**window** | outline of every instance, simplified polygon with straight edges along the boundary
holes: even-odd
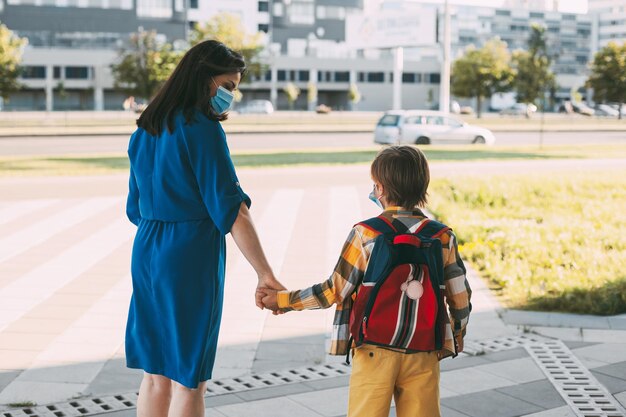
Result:
[[[261,12],[269,12],[269,2],[267,1],[259,1],[258,4],[258,11]]]
[[[89,67],[77,67],[69,66],[65,68],[65,78],[68,79],[89,79]]]
[[[510,16],[511,14],[512,13],[508,10],[497,9],[496,12],[496,16]]]
[[[273,6],[273,15],[277,17],[282,17],[284,14],[284,5],[281,3],[274,3]]]
[[[379,120],[378,125],[383,126],[397,126],[400,118],[398,115],[385,115]]]
[[[358,81],[361,82],[365,82],[365,73],[363,72],[359,72],[358,75]]]
[[[57,66],[54,66],[53,69],[53,78],[56,79],[60,79],[61,77],[61,67]]]
[[[296,71],[292,70],[290,71],[289,72],[289,81],[295,81],[296,79]]]
[[[586,64],[588,63],[588,59],[587,56],[578,55],[580,56],[576,56],[576,62],[580,64]]]
[[[562,14],[562,20],[565,21],[576,21],[576,15],[574,14]]]
[[[544,19],[544,13],[536,12],[530,12],[530,18]]]
[[[287,75],[285,70],[278,70],[277,73],[277,80],[280,81],[286,81]]]
[[[346,15],[346,10],[344,7],[334,6],[317,6],[317,19],[328,19],[341,20],[345,19]]]
[[[46,66],[25,66],[22,70],[22,78],[27,79],[46,79]]]
[[[402,78],[402,82],[405,83],[415,83],[416,78],[414,73],[403,73]]]
[[[266,81],[271,81],[271,74],[272,74],[271,70],[269,70],[265,72],[264,79]]]
[[[291,23],[300,24],[311,25],[315,23],[315,13],[313,0],[293,0],[289,8],[289,19]]]
[[[368,73],[367,74],[367,82],[376,83],[380,83],[384,82],[384,72],[370,72]]]
[[[309,81],[310,75],[309,71],[305,70],[299,70],[298,73],[298,80],[306,82]]]
[[[189,7],[192,9],[198,9],[198,0],[189,0]]]
[[[349,82],[350,80],[350,75],[348,71],[339,71],[335,72],[335,81],[338,82]]]
[[[428,83],[433,84],[439,84],[440,82],[440,74],[438,73],[428,73],[430,74],[426,74],[427,80]]]
[[[269,31],[269,25],[267,24],[259,24],[258,27],[258,31],[261,32],[268,33]]]

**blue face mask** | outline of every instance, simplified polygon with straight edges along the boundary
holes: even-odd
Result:
[[[369,199],[382,209],[384,209],[384,208],[380,200],[376,197],[375,192],[373,189],[369,195]]]
[[[234,94],[222,86],[217,86],[213,78],[213,82],[217,88],[216,95],[211,98],[210,102],[212,107],[217,114],[221,115],[227,112],[232,106],[234,99]]]

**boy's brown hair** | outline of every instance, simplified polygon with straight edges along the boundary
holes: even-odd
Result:
[[[371,175],[374,180],[382,184],[387,202],[399,205],[404,208],[423,207],[427,204],[427,190],[430,179],[429,167],[425,155],[417,148],[410,146],[390,146],[379,152],[371,166]]]

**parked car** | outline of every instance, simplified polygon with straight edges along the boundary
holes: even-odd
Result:
[[[512,106],[504,109],[500,111],[500,115],[520,115],[524,116],[529,117],[537,111],[537,107],[533,104],[521,103],[517,103]]]
[[[274,112],[273,106],[271,102],[267,100],[252,100],[235,109],[238,113],[243,114],[270,114]]]
[[[593,116],[595,113],[594,109],[582,103],[578,102],[571,102],[572,107],[574,112],[587,116]]]
[[[401,111],[403,110],[386,112],[377,123],[374,134],[374,143],[385,144],[412,143],[412,144],[457,143],[491,144],[495,143],[495,137],[490,130],[465,123],[455,117],[437,111],[417,110]]]
[[[596,106],[595,113],[596,116],[615,117],[616,119],[619,115],[619,111],[615,108],[607,104],[600,104]]]

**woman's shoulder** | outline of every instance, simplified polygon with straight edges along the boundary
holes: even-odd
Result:
[[[205,132],[208,130],[213,131],[223,131],[221,124],[217,121],[211,119],[199,109],[194,109],[189,112],[178,111],[175,116],[176,124],[187,130],[197,130],[199,129]]]

